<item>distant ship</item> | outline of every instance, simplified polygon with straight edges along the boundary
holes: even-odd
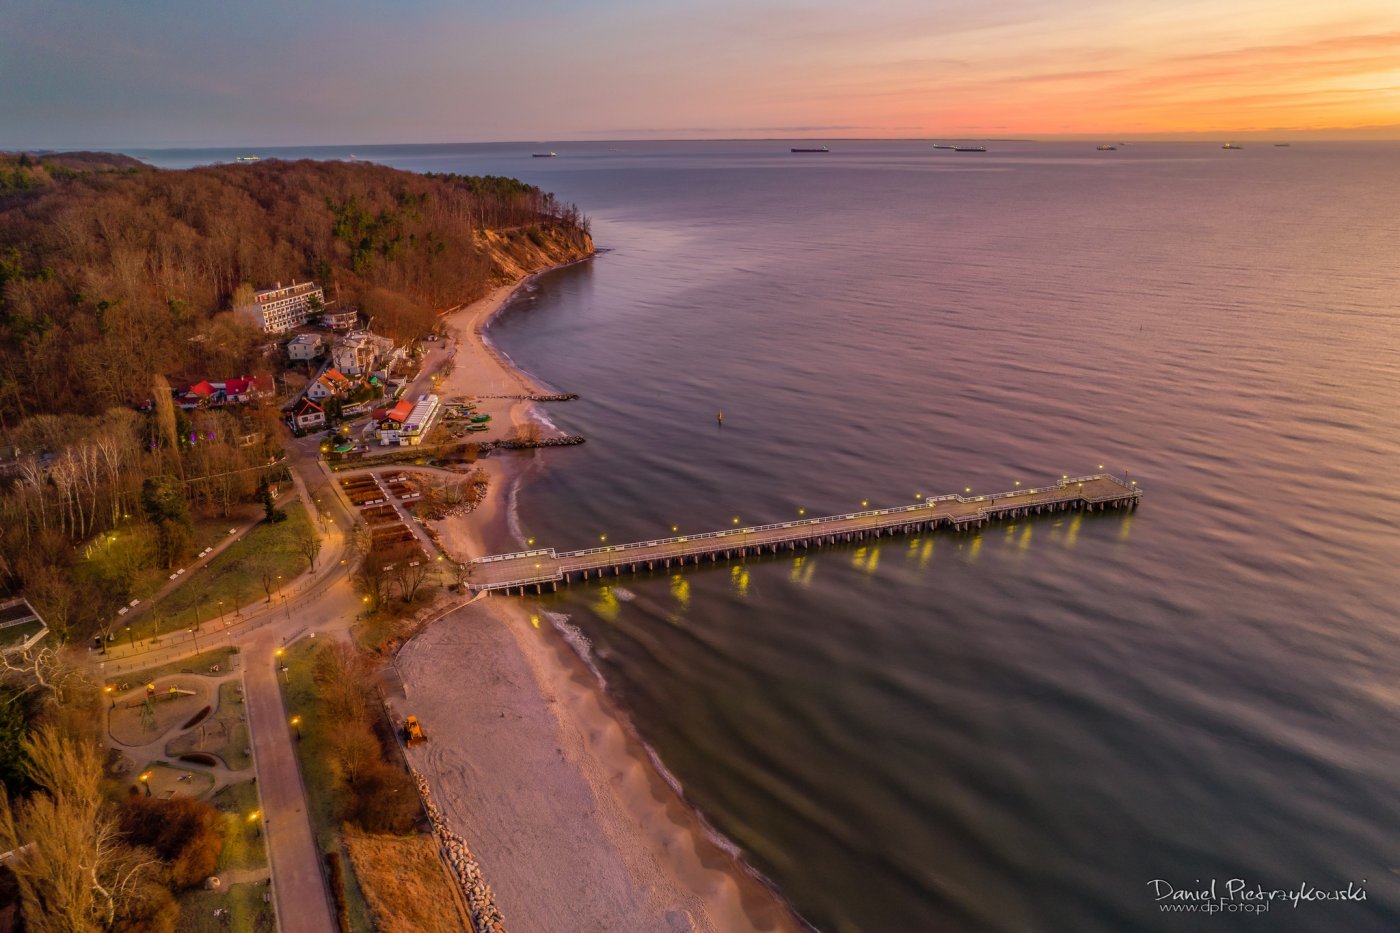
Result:
[[[1290,143],[1285,142],[1283,143],[1278,143],[1272,144],[1276,147],[1289,147]]]
[[[1245,147],[1236,144],[1227,142],[1220,148],[1227,150],[1241,150]]]
[[[542,153],[533,153],[531,157],[538,158],[552,158],[557,157],[557,153],[553,151]]]
[[[260,156],[256,155],[245,155],[236,157],[235,161],[242,162],[253,162],[260,161]]]
[[[822,153],[831,151],[824,145],[818,148],[807,148],[795,147],[791,148],[791,152],[796,153]]]
[[[937,149],[952,150],[956,148],[952,145],[946,144],[934,144],[933,148]]]
[[[987,150],[985,146],[967,147],[958,147],[953,147],[953,151],[960,152],[986,152]]]
[[[1114,145],[1104,144],[1097,146],[1097,151],[1116,151],[1118,147]]]

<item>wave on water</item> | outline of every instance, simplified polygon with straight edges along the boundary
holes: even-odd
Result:
[[[567,614],[548,611],[542,612],[562,638],[593,674],[597,680],[600,688],[606,688],[606,680],[594,662],[592,642],[584,632],[570,621],[571,617]]]

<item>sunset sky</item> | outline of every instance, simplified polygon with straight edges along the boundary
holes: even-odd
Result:
[[[1240,135],[1254,130],[1308,136],[1400,138],[1400,3],[1395,0],[1180,0],[1112,3],[1095,0],[899,0],[793,2],[721,0],[529,0],[491,5],[459,0],[297,0],[238,0],[209,4],[175,0],[9,0],[0,7],[0,148],[84,146],[263,145],[654,137],[1121,136]]]

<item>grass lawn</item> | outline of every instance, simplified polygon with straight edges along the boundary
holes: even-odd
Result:
[[[218,626],[221,599],[224,619],[234,618],[236,608],[267,598],[257,570],[257,563],[265,558],[272,563],[284,587],[310,568],[309,562],[297,545],[297,537],[311,526],[303,504],[296,502],[287,506],[287,520],[276,524],[261,523],[202,568],[189,572],[191,578],[155,604],[130,627],[138,640],[157,633],[189,628],[201,620],[208,630],[211,619]]]
[[[147,669],[135,669],[111,675],[113,681],[128,683],[132,689],[145,682],[153,681],[163,676],[175,674],[195,674],[209,676],[219,676],[210,672],[211,668],[217,665],[220,669],[219,674],[224,674],[237,669],[234,658],[238,649],[230,647],[220,647],[186,658],[166,663]]]
[[[226,786],[211,798],[210,802],[224,813],[226,834],[225,843],[218,860],[217,869],[220,873],[229,869],[256,869],[268,867],[265,838],[261,834],[260,801],[255,784],[251,780]]]
[[[247,883],[230,886],[227,890],[214,892],[196,889],[184,893],[179,899],[181,913],[176,929],[178,933],[227,933],[232,930],[241,933],[275,933],[277,926],[273,904],[264,901],[264,894],[270,894],[272,887],[263,883]],[[224,917],[214,917],[214,910],[224,908],[230,912]]]
[[[287,650],[284,661],[288,670],[283,691],[289,716],[301,715],[301,740],[294,743],[308,799],[308,812],[321,852],[338,851],[345,867],[346,895],[353,929],[371,929],[369,909],[342,839],[338,817],[341,805],[335,777],[327,763],[328,727],[327,716],[318,715],[319,699],[313,679],[314,654],[322,642],[310,639],[303,639]]]
[[[384,933],[453,933],[471,927],[464,914],[461,895],[456,891],[438,855],[435,841],[431,835],[394,836],[372,835],[348,830],[344,837],[356,875],[361,882],[373,912],[375,929]]]

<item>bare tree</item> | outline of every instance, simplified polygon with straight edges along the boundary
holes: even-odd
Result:
[[[295,538],[296,545],[302,554],[309,560],[310,569],[315,570],[315,561],[322,548],[323,541],[312,526],[308,523],[300,528],[296,533]]]
[[[380,745],[364,721],[339,721],[330,727],[330,747],[332,764],[343,779],[352,786],[366,770],[380,761]]]
[[[70,697],[72,691],[92,682],[83,668],[73,663],[62,645],[49,644],[46,640],[23,651],[0,654],[0,679],[12,682],[21,693],[44,691],[55,703],[62,704]]]
[[[80,933],[105,929],[139,897],[141,886],[158,867],[155,859],[143,856],[124,843],[116,820],[105,805],[101,791],[102,757],[96,743],[69,738],[50,726],[43,726],[25,742],[31,773],[41,790],[22,803],[13,803],[0,788],[0,843],[17,855],[8,863],[18,882],[27,930]]]

